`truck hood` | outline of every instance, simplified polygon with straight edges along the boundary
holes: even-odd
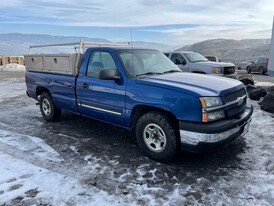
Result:
[[[140,84],[147,85],[151,86],[158,87],[170,90],[173,90],[189,94],[193,96],[199,97],[204,96],[222,96],[226,94],[240,89],[244,87],[244,86],[240,81],[227,78],[221,77],[212,76],[203,74],[185,73],[176,73],[160,75],[148,76],[142,79],[137,79],[135,83]]]
[[[198,65],[202,65],[212,67],[230,67],[235,66],[235,65],[231,63],[219,62],[208,61],[206,62],[198,62],[192,63],[193,66]]]

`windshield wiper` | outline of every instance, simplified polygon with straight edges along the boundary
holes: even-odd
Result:
[[[170,70],[168,71],[163,72],[164,74],[169,73],[170,73],[183,72],[179,70]]]
[[[156,72],[147,72],[145,73],[136,75],[136,77],[140,76],[153,75],[159,75],[164,73]]]

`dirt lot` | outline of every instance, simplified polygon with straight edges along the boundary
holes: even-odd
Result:
[[[64,112],[59,122],[53,123],[46,122],[42,117],[36,102],[25,95],[24,72],[0,72],[0,157],[1,161],[0,172],[5,173],[5,177],[0,178],[0,205],[97,205],[101,204],[124,205],[262,205],[273,205],[274,199],[274,147],[273,142],[274,138],[273,119],[269,114],[261,111],[254,101],[255,110],[250,132],[245,136],[225,147],[220,148],[211,154],[195,154],[182,152],[171,164],[160,164],[145,157],[140,151],[133,133],[129,131],[70,113]],[[269,81],[274,82],[270,77],[254,75],[256,81]]]

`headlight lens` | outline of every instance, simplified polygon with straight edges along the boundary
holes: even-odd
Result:
[[[222,105],[222,102],[220,98],[218,97],[203,97],[199,99],[201,100],[200,101],[202,105],[202,107],[207,108],[218,106]]]
[[[225,117],[224,111],[222,110],[207,111],[207,108],[212,108],[217,107],[222,105],[222,102],[220,98],[218,97],[201,97],[200,100],[202,107],[202,122],[209,122],[221,119]]]
[[[222,72],[222,67],[212,67],[212,73],[217,74],[223,73]]]

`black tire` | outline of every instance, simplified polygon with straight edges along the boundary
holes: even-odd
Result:
[[[137,123],[136,128],[136,135],[138,143],[143,152],[150,158],[157,161],[162,162],[167,162],[171,160],[176,154],[178,150],[179,143],[178,138],[178,132],[176,129],[176,125],[171,123],[173,122],[165,115],[159,112],[149,112],[140,117]]]
[[[39,99],[40,110],[42,115],[45,120],[51,122],[56,121],[60,118],[61,114],[61,110],[55,107],[55,106],[50,95],[46,92],[45,92],[43,93],[42,93]]]
[[[251,73],[251,71],[250,67],[247,67],[246,69],[247,73]]]
[[[265,68],[261,67],[259,69],[259,74],[262,75],[264,74],[264,69]]]

